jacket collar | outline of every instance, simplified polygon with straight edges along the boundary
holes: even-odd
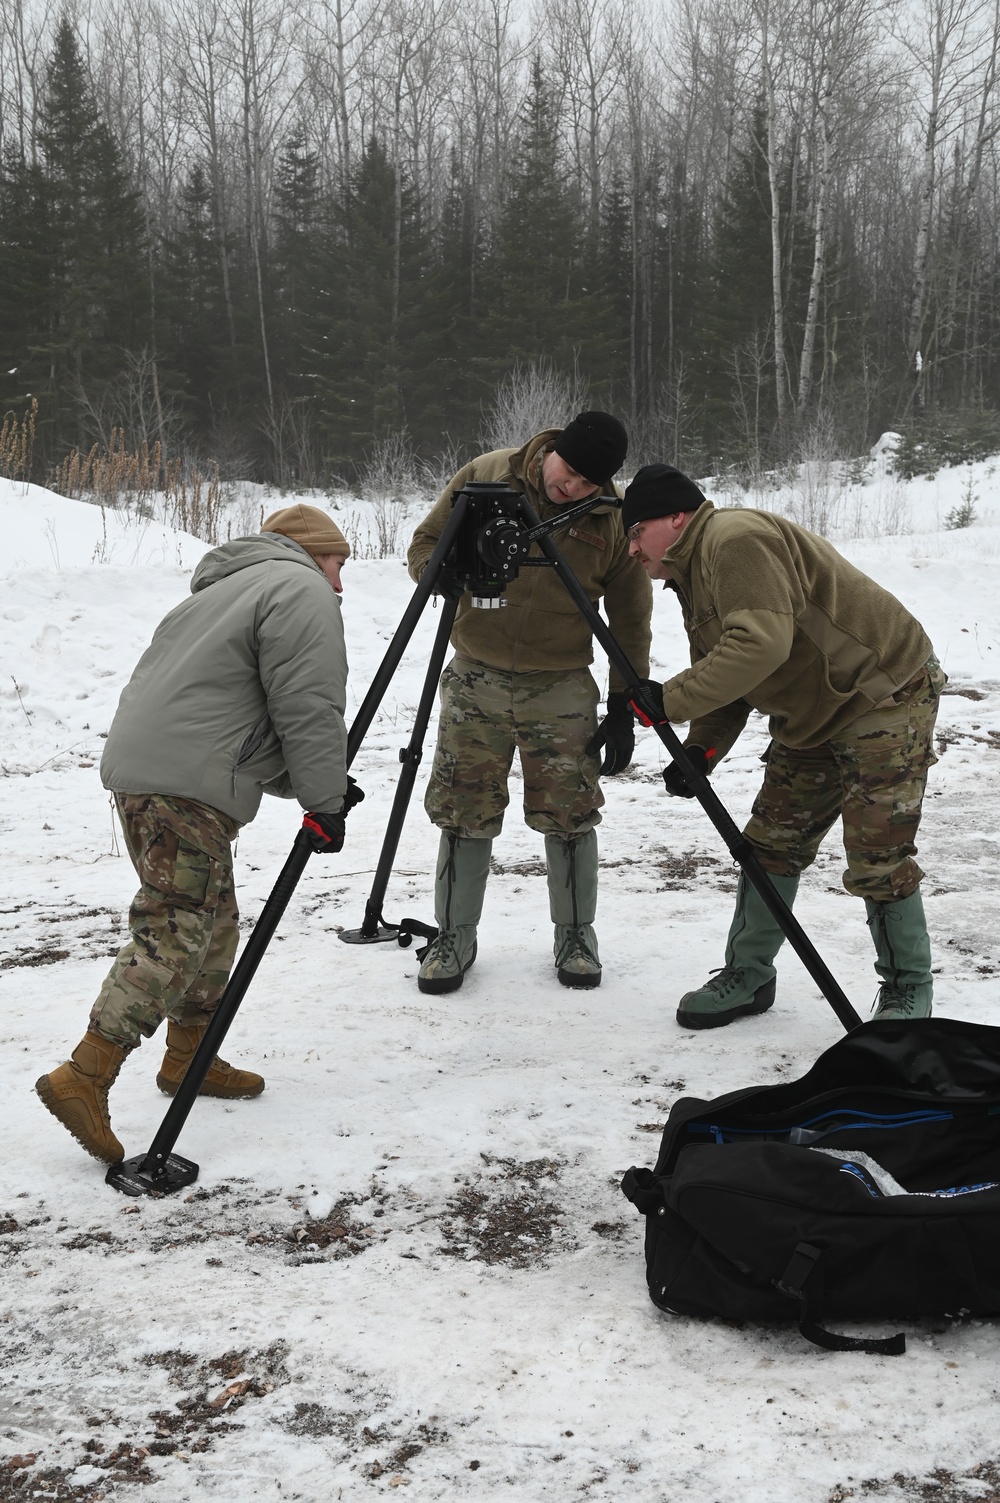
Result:
[[[689,585],[691,562],[695,550],[699,547],[703,532],[715,510],[714,504],[707,498],[697,509],[675,544],[664,553],[663,560],[669,567],[674,577],[673,581],[685,594],[689,594]]]
[[[511,472],[525,487],[533,504],[538,508],[548,503],[541,486],[538,470],[545,451],[562,430],[555,428],[550,428],[535,434],[519,449],[512,454],[509,461]]]
[[[523,484],[533,505],[540,515],[547,517],[564,511],[569,507],[550,502],[540,484],[539,468],[545,453],[562,430],[558,428],[549,428],[536,434],[510,456],[509,464],[512,475]],[[615,505],[605,504],[593,507],[593,515],[608,514],[618,509]],[[573,506],[581,503],[568,503]]]

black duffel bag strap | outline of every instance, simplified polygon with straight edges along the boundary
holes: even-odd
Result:
[[[779,1292],[798,1302],[800,1311],[799,1330],[804,1338],[823,1349],[834,1351],[853,1351],[876,1355],[902,1355],[905,1351],[905,1333],[898,1333],[892,1337],[877,1339],[853,1338],[826,1330],[811,1318],[817,1311],[821,1274],[815,1272],[823,1251],[807,1242],[799,1242],[783,1274],[772,1282]],[[808,1293],[805,1287],[811,1278],[811,1285]]]

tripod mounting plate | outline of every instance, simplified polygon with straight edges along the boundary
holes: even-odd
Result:
[[[399,932],[398,926],[388,925],[379,925],[375,933],[366,933],[363,927],[350,930],[342,930],[338,936],[341,941],[350,944],[373,944],[393,942],[397,940]]]
[[[171,1194],[195,1182],[199,1172],[199,1165],[176,1154],[170,1154],[162,1167],[150,1169],[144,1168],[148,1154],[140,1154],[112,1166],[106,1174],[106,1183],[122,1193],[135,1197],[146,1195],[157,1196]]]

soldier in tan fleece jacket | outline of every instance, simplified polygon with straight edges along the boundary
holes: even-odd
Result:
[[[789,907],[794,901],[800,874],[815,858],[820,841],[840,816],[848,865],[843,878],[846,891],[865,900],[880,981],[875,1014],[878,1019],[908,1019],[931,1014],[930,947],[920,894],[915,842],[928,770],[934,762],[933,731],[944,677],[922,626],[896,598],[844,559],[832,544],[780,516],[741,508],[717,510],[690,479],[669,465],[650,465],[639,471],[624,495],[623,520],[633,557],[678,595],[691,648],[691,666],[662,684],[664,712],[670,721],[690,723],[684,748],[702,770],[710,773],[735,742],[753,709],[768,715],[770,735],[764,779],[745,833]],[[770,1008],[775,996],[775,958],[784,935],[750,883],[741,877],[723,968],[680,1000],[677,1021],[690,1029],[715,1027]],[[693,796],[679,769],[673,763],[663,771],[668,794]]]

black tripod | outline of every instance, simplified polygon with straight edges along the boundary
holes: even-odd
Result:
[[[454,495],[452,511],[348,735],[347,766],[353,762],[427,602],[447,571],[451,587],[471,592],[474,607],[498,607],[507,584],[524,567],[553,567],[625,684],[632,685],[632,702],[675,760],[733,856],[778,923],[789,942],[846,1029],[859,1027],[861,1020],[703,774],[690,763],[679,740],[572,571],[550,536],[610,498],[597,497],[542,523],[527,498],[501,485],[470,484]],[[149,1150],[109,1169],[105,1180],[130,1195],[171,1193],[195,1181],[200,1166],[173,1153],[177,1138],[313,851],[307,835],[301,829]],[[393,938],[408,945],[414,933],[433,936],[434,930],[411,919],[385,926],[382,904],[421,755],[423,741],[458,602],[450,593],[444,604],[410,742],[400,754],[402,768],[362,928],[342,937],[357,943]],[[536,542],[543,556],[528,556]]]

